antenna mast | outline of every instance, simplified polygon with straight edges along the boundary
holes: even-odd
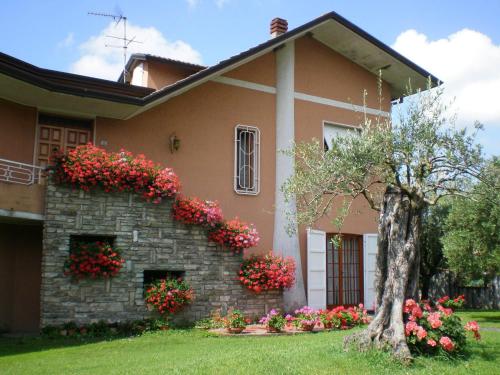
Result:
[[[88,12],[89,15],[105,17],[112,18],[115,22],[115,27],[123,20],[123,37],[119,37],[110,35],[106,35],[106,37],[117,39],[122,41],[124,45],[110,45],[106,44],[105,47],[122,48],[123,50],[123,83],[126,83],[127,73],[126,67],[127,61],[127,52],[128,46],[132,43],[142,43],[135,40],[135,36],[130,39],[127,38],[127,17],[121,14],[118,15],[105,13],[95,12]]]

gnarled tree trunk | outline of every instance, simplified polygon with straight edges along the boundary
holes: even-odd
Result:
[[[403,319],[403,305],[406,298],[417,298],[419,271],[419,245],[423,204],[415,197],[411,197],[396,187],[388,187],[385,192],[379,222],[379,231],[376,278],[376,309],[374,318],[365,330],[346,337],[344,341],[345,348],[353,344],[361,350],[365,350],[371,347],[391,349],[394,355],[402,361],[409,361],[412,357],[406,342]]]

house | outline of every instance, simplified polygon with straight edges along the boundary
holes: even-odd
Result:
[[[334,249],[328,239],[336,228],[325,218],[313,229],[300,228],[295,236],[290,236],[285,232],[286,212],[294,206],[285,202],[279,188],[293,169],[293,161],[276,151],[288,148],[292,142],[323,138],[327,145],[332,136],[358,126],[363,112],[363,92],[367,92],[366,111],[370,116],[390,116],[391,101],[405,96],[405,86],[409,79],[414,87],[425,88],[429,77],[436,84],[438,79],[336,13],[330,12],[288,32],[286,20],[272,20],[270,40],[210,67],[205,67],[150,55],[132,55],[127,65],[126,84],[98,79],[39,68],[4,54],[0,55],[0,233],[0,326],[13,330],[34,330],[50,321],[55,312],[46,307],[57,309],[67,305],[74,319],[77,302],[59,301],[60,293],[50,293],[52,279],[62,273],[62,267],[49,269],[54,264],[51,232],[70,237],[50,209],[56,209],[58,194],[47,188],[43,171],[53,150],[70,149],[89,142],[114,152],[123,148],[173,168],[182,180],[184,194],[219,201],[227,217],[237,216],[255,225],[262,239],[254,252],[261,253],[271,249],[288,253],[300,246],[299,272],[303,274],[309,304],[316,306],[365,303],[368,307],[373,305],[373,276],[376,245],[377,214],[362,201],[356,201],[345,223],[342,250]],[[377,72],[383,68],[383,100],[380,108],[377,93]],[[59,290],[72,292],[72,298],[86,299],[68,284]],[[69,223],[78,220],[60,213],[60,219]],[[82,197],[66,192],[71,204]],[[127,303],[134,305],[140,296],[139,290]],[[113,286],[105,285],[95,293],[103,293]],[[89,303],[99,304],[99,296],[94,296]],[[60,242],[57,249],[68,252]],[[90,218],[98,218],[98,214],[88,213]]]

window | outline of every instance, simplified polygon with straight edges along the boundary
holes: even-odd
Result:
[[[257,195],[260,190],[260,132],[258,128],[250,126],[237,125],[235,129],[235,157],[234,180],[234,189],[238,194]]]
[[[324,146],[325,151],[331,150],[332,146],[332,139],[338,136],[344,136],[352,134],[358,134],[360,129],[349,125],[343,125],[324,122],[323,126]]]

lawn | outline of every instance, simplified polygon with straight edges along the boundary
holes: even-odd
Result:
[[[204,331],[194,330],[174,330],[145,334],[139,337],[117,339],[106,341],[82,341],[75,339],[43,339],[39,338],[13,339],[0,338],[0,374],[183,374],[385,374],[491,374],[496,373],[500,364],[500,331],[482,331],[483,341],[470,344],[470,351],[466,359],[451,360],[443,359],[418,358],[410,368],[394,362],[386,353],[374,352],[362,353],[342,351],[342,339],[348,333],[344,331],[327,332],[289,336],[259,337],[215,337]],[[500,312],[466,312],[459,315],[476,318],[484,327],[498,327],[500,322]]]

